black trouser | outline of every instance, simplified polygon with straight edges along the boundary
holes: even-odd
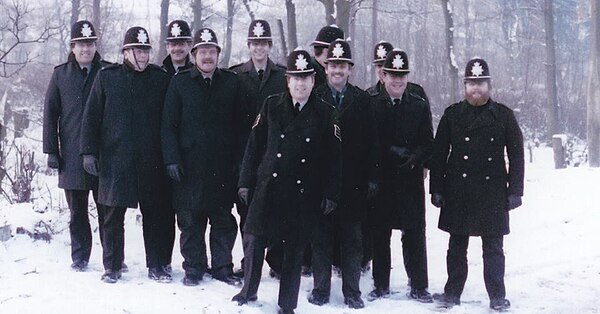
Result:
[[[231,209],[226,210],[222,209],[215,209],[207,212],[199,210],[177,210],[177,223],[181,231],[180,240],[180,250],[184,259],[182,266],[185,271],[186,275],[202,276],[207,269],[208,265],[205,236],[208,221],[211,227],[209,238],[211,254],[211,264],[213,275],[228,275],[233,272],[232,253],[233,248],[237,234],[237,226],[236,221],[231,213]]]
[[[426,247],[425,228],[403,229],[402,240],[403,257],[406,272],[411,284],[411,288],[416,289],[428,288],[428,281],[427,260]],[[384,228],[372,228],[373,244],[373,272],[374,284],[376,288],[385,289],[389,289],[390,281],[391,259],[391,240],[392,230]]]
[[[152,268],[169,265],[171,262],[174,239],[174,233],[175,215],[173,209],[169,204],[166,203],[162,206],[140,206],[143,222],[143,234],[146,257],[146,267]]]
[[[308,239],[295,241],[286,241],[282,243],[283,255],[283,259],[279,291],[278,304],[282,309],[295,309],[297,305],[301,279],[301,268],[305,249],[308,243]],[[269,244],[269,240],[264,237],[254,235],[246,232],[243,238],[243,242],[245,261],[244,284],[240,293],[244,297],[249,298],[256,296],[260,282],[265,251]]]
[[[283,249],[281,243],[272,243],[267,249],[267,251],[265,259],[271,269],[278,273],[282,272],[281,271],[283,256]],[[238,201],[236,204],[236,208],[240,217],[239,231],[242,236],[242,240],[245,235],[243,231],[243,227],[245,223],[248,212],[248,206],[244,205],[243,203]],[[241,260],[241,268],[244,269],[244,257]]]
[[[361,222],[332,222],[331,217],[321,217],[316,229],[312,243],[314,288],[312,293],[329,297],[331,286],[331,278],[333,259],[336,254],[340,257],[339,264],[342,274],[342,291],[345,298],[355,298],[361,295],[359,284],[361,275],[362,247]],[[334,249],[339,250],[339,254],[334,253]],[[333,243],[339,243],[338,247]]]
[[[494,237],[482,237],[483,258],[484,268],[484,282],[490,299],[505,298],[505,287],[504,283],[505,263],[505,257],[503,251],[503,236],[496,236]],[[448,295],[458,297],[462,294],[468,273],[467,250],[469,242],[469,236],[465,235],[457,235],[451,234],[449,242],[449,247],[447,253],[447,264],[448,280],[443,291]]]
[[[89,262],[92,246],[92,233],[89,221],[88,206],[89,190],[64,190],[66,200],[70,210],[70,217],[69,228],[71,243],[71,256],[73,262],[80,261]],[[100,239],[102,239],[102,228],[104,211],[101,209],[102,205],[97,202],[97,189],[91,191],[97,208]]]
[[[126,207],[119,207],[103,206],[102,208],[104,212],[104,222],[102,225],[101,239],[103,251],[103,265],[106,271],[120,271],[121,269],[124,258],[124,218],[126,211]]]

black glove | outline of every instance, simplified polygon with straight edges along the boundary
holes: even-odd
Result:
[[[416,154],[412,153],[409,153],[405,154],[406,161],[401,164],[397,165],[396,168],[400,170],[412,170],[415,166],[416,158]]]
[[[323,209],[323,214],[326,215],[330,214],[331,213],[336,209],[337,205],[337,203],[327,198],[324,198],[321,204],[321,208]]]
[[[431,196],[431,202],[435,207],[440,208],[445,206],[445,200],[442,194],[437,193],[433,193]]]
[[[246,188],[242,187],[238,189],[238,196],[240,200],[244,205],[248,206],[251,200],[252,196],[252,192],[250,188]]]
[[[99,170],[100,172],[98,161],[96,156],[92,155],[83,155],[83,167],[86,172],[94,176],[98,176]]]
[[[522,204],[522,196],[512,194],[508,196],[508,206],[509,210],[511,210],[521,206]]]
[[[368,182],[367,199],[371,199],[375,197],[378,194],[379,190],[379,186],[377,183],[373,182]]]
[[[47,155],[47,166],[52,169],[59,169],[60,162],[60,158],[59,154],[52,153]]]
[[[166,170],[169,177],[173,180],[177,182],[180,182],[182,177],[183,177],[183,170],[180,164],[169,164],[166,166]]]

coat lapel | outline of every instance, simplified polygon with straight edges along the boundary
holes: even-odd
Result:
[[[291,98],[286,107],[289,108],[291,115],[292,119],[285,129],[286,132],[292,132],[309,127],[315,124],[316,122],[314,119],[316,109],[314,108],[317,96],[313,92],[308,101],[298,115],[294,117],[292,112],[293,108],[291,104]]]
[[[473,118],[473,122],[469,127],[470,130],[486,127],[496,124],[495,122],[497,117],[496,114],[496,106],[495,102],[490,99],[489,103],[487,108],[476,117]]]

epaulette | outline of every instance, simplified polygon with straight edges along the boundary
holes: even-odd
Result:
[[[274,64],[277,66],[275,67],[278,67],[284,70],[287,70],[287,67],[284,65],[278,63]]]
[[[409,92],[409,95],[413,97],[414,98],[415,98],[424,102],[426,102],[426,100],[424,98],[417,94],[413,92]]]
[[[494,101],[494,103],[498,105],[500,107],[509,111],[513,111],[513,109],[509,107],[508,106],[501,103],[497,102]]]
[[[151,70],[159,70],[161,72],[167,73],[166,69],[165,69],[162,67],[155,64],[151,64],[150,62],[147,67]]]
[[[56,69],[60,67],[64,66],[70,62],[68,61],[66,62],[55,66],[54,69]]]
[[[186,68],[188,69],[180,70],[179,72],[175,73],[174,77],[175,76],[176,76],[180,74],[189,73],[191,70],[191,68]]]
[[[101,71],[109,70],[111,69],[115,69],[119,68],[121,64],[117,63],[113,63],[115,64],[111,64],[106,66],[101,69]]]
[[[245,64],[244,62],[242,63],[240,63],[229,67],[228,69],[231,70],[235,68],[239,67]]]

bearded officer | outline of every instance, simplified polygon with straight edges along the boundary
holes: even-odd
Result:
[[[339,264],[342,276],[342,289],[345,304],[354,309],[364,308],[359,285],[361,273],[362,247],[362,237],[361,226],[365,219],[367,208],[367,200],[374,197],[378,189],[377,177],[378,153],[376,123],[369,96],[366,92],[348,83],[352,68],[354,64],[349,43],[338,38],[332,42],[328,48],[325,70],[327,75],[327,83],[316,88],[315,93],[338,108],[340,125],[344,132],[344,140],[342,144],[342,189],[340,203],[336,211],[329,215],[321,215],[316,230],[316,234],[312,241],[314,289],[308,299],[311,304],[322,305],[329,302],[332,266],[334,257],[339,255]]]
[[[178,72],[191,68],[193,65],[190,60],[190,51],[192,47],[192,37],[191,30],[187,22],[180,20],[174,20],[168,24],[167,29],[166,47],[169,55],[163,60],[162,67],[170,76],[174,76]]]
[[[172,246],[168,237],[169,224],[173,221],[173,212],[169,210],[167,180],[160,151],[160,123],[165,94],[169,81],[169,75],[158,66],[149,63],[151,46],[147,32],[143,27],[135,26],[126,31],[122,48],[124,59],[123,64],[115,64],[101,70],[95,81],[85,108],[81,132],[81,143],[80,152],[83,156],[83,167],[89,173],[99,177],[99,202],[104,205],[104,222],[102,228],[103,261],[105,270],[102,280],[108,283],[116,283],[121,276],[121,268],[124,252],[124,218],[127,208],[135,208],[139,206],[143,217],[143,234],[149,278],[159,282],[171,282],[171,276],[164,269],[170,263]]]
[[[311,238],[320,215],[333,212],[339,199],[341,184],[341,136],[337,121],[335,108],[312,92],[314,84],[314,72],[308,52],[298,49],[288,56],[287,73],[288,92],[268,97],[254,123],[244,158],[240,177],[238,194],[243,202],[249,205],[248,217],[244,228],[245,235],[243,239],[245,262],[244,288],[232,299],[241,305],[257,299],[257,292],[261,277],[265,248],[271,243],[283,242],[284,253],[278,300],[279,313],[292,313],[297,304],[301,275],[301,267],[304,251]]]
[[[208,267],[205,239],[207,223],[211,224],[210,238],[212,278],[233,285],[240,284],[240,279],[233,276],[232,251],[237,234],[237,224],[231,212],[236,191],[235,181],[245,142],[246,129],[243,122],[246,114],[241,82],[235,73],[217,67],[221,47],[213,30],[209,28],[202,28],[195,33],[192,54],[195,62],[195,66],[174,76],[167,92],[162,122],[162,150],[167,171],[172,181],[173,193],[173,206],[177,213],[177,222],[181,232],[180,249],[184,258],[183,267],[185,271],[184,284],[188,286],[198,285]]]
[[[490,309],[501,311],[510,308],[510,303],[507,299],[504,282],[505,260],[503,249],[503,236],[509,234],[509,211],[520,206],[523,193],[524,167],[524,152],[522,134],[519,126],[511,109],[491,98],[491,78],[488,64],[482,58],[474,58],[467,63],[465,71],[465,99],[448,107],[445,111],[438,126],[431,161],[431,173],[430,186],[431,200],[434,206],[441,208],[438,228],[450,234],[447,261],[448,278],[442,294],[433,296],[447,307],[460,304],[460,297],[463,291],[468,272],[467,255],[468,243],[471,236],[481,236],[483,251],[484,279],[487,292],[490,299]],[[506,169],[505,151],[509,163]]]
[[[110,64],[102,60],[96,49],[97,36],[93,25],[88,21],[83,20],[75,23],[71,28],[71,52],[68,57],[68,61],[54,68],[53,75],[47,89],[44,107],[43,142],[43,150],[48,156],[48,167],[59,170],[59,188],[64,189],[65,197],[70,210],[69,230],[71,242],[71,255],[72,261],[71,268],[76,271],[83,271],[87,269],[92,247],[92,233],[88,216],[88,197],[91,189],[98,211],[98,224],[102,226],[104,213],[98,201],[97,177],[88,174],[83,170],[82,158],[79,153],[80,130],[84,106],[95,78],[101,68]]]
[[[404,264],[410,287],[409,297],[423,303],[431,303],[432,299],[428,291],[428,279],[425,228],[425,199],[423,165],[430,157],[433,138],[431,114],[429,105],[425,99],[407,89],[408,75],[410,71],[408,58],[405,52],[399,49],[393,49],[387,56],[383,66],[384,78],[384,87],[378,95],[373,97],[380,140],[383,178],[381,192],[372,218],[373,254],[373,276],[375,289],[367,296],[372,300],[386,296],[390,293],[391,245],[392,229],[402,229],[402,247]]]
[[[250,59],[246,62],[231,67],[230,69],[239,75],[244,87],[245,97],[249,106],[249,119],[250,123],[254,121],[256,116],[259,112],[266,98],[270,95],[282,93],[286,91],[285,67],[281,65],[274,63],[269,56],[273,45],[270,25],[266,20],[258,19],[251,22],[248,30],[247,43],[248,49],[250,53]],[[272,277],[278,277],[281,270],[281,263],[282,253],[280,245],[276,245],[269,248],[266,259],[271,268],[270,273]],[[239,228],[241,232],[245,223],[248,207],[237,200],[236,206],[240,219]],[[240,271],[236,272],[237,276],[243,277],[243,259]]]

